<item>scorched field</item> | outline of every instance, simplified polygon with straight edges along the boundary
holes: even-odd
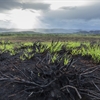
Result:
[[[53,42],[55,41],[49,42],[35,42],[17,43],[1,41],[0,44],[0,100],[100,100],[100,42],[58,42]]]

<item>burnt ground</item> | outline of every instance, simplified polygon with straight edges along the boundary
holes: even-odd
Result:
[[[71,61],[70,62],[67,66],[65,66],[54,64],[46,63],[48,60],[41,56],[35,57],[29,60],[27,60],[23,61],[19,59],[19,54],[18,54],[14,56],[10,56],[9,54],[5,53],[0,55],[0,100],[100,100],[100,71],[100,64],[93,63],[93,61],[88,57],[84,57],[78,56],[72,57]]]

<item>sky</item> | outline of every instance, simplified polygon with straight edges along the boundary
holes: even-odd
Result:
[[[43,28],[49,29],[53,28],[70,29],[74,29],[91,30],[100,30],[100,0],[0,0],[0,28],[6,28],[11,29],[9,28],[26,29]]]

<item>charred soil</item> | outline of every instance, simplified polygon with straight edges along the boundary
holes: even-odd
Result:
[[[19,54],[12,56],[7,53],[4,53],[0,55],[0,100],[100,100],[100,64],[96,64],[92,62],[89,58],[78,56],[71,57],[71,58],[68,64],[66,65],[61,64],[63,63],[50,63],[49,60],[49,56],[48,52],[44,54],[39,54],[28,60],[23,61],[19,59],[20,54]]]

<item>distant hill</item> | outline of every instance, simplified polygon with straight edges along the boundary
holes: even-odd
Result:
[[[76,33],[87,34],[100,34],[100,30],[92,30],[88,31],[79,31]]]
[[[73,33],[78,32],[78,30],[72,29],[34,29],[35,32],[48,33]]]
[[[8,32],[7,33],[9,32],[13,32],[17,33],[15,32],[29,33],[48,33],[46,34],[51,33],[77,33],[80,34],[78,33],[84,34],[82,33],[87,34],[100,34],[100,30],[91,30],[89,31],[85,30],[71,29],[26,29],[28,30],[22,29],[10,29],[0,28],[0,33],[4,33]]]
[[[28,30],[22,29],[8,29],[0,28],[0,32],[19,32],[24,31],[22,32],[29,31],[33,32],[46,33],[74,33],[79,31],[77,30],[71,29],[67,30],[69,29],[26,29]]]
[[[0,33],[7,32],[20,32],[25,31],[23,32],[27,31],[31,31],[30,30],[20,29],[13,29],[15,28],[12,29],[0,28]],[[32,29],[32,31],[33,31],[33,30]]]

